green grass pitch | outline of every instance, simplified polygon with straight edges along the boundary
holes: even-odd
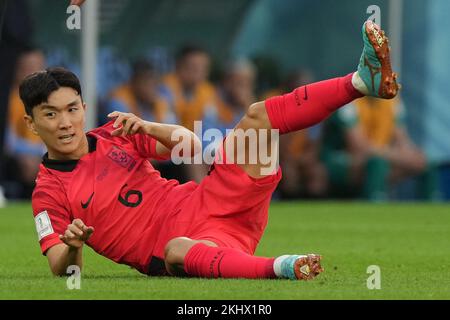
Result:
[[[313,281],[305,282],[282,280],[267,280],[152,278],[142,275],[126,266],[116,264],[96,254],[89,248],[84,249],[85,266],[83,271],[80,290],[67,290],[66,279],[51,276],[45,257],[40,254],[30,203],[14,204],[0,210],[0,299],[299,299],[450,299],[450,205],[412,204],[315,203],[287,203],[273,203],[270,210],[269,225],[257,251],[257,255],[274,256],[289,253],[322,253],[325,272]],[[371,290],[367,289],[367,268],[371,265],[378,265],[381,271],[381,290]]]

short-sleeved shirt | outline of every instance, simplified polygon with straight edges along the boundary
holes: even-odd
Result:
[[[345,135],[348,129],[352,128],[359,125],[369,141],[375,145],[382,147],[391,143],[395,127],[403,125],[405,113],[402,103],[399,99],[386,100],[370,98],[365,98],[356,100],[350,104],[339,109],[326,121],[323,130],[323,147],[325,151],[341,150],[345,150]]]
[[[177,198],[167,199],[170,190],[179,184],[177,180],[165,180],[152,166],[148,159],[164,160],[156,154],[156,140],[149,136],[140,134],[124,137],[111,137],[112,121],[103,126],[87,133],[90,152],[78,160],[62,161],[52,160],[45,156],[40,168],[32,198],[32,204],[41,250],[45,254],[48,249],[61,242],[58,234],[63,234],[73,219],[79,218],[88,226],[95,226],[95,231],[86,243],[97,252],[116,262],[129,265],[145,273],[157,238],[168,231],[162,228],[172,211],[170,206],[176,204]]]
[[[193,91],[189,93],[185,93],[178,78],[175,74],[169,74],[164,77],[161,89],[161,96],[168,101],[171,106],[171,110],[174,110],[178,123],[192,131],[194,131],[194,121],[204,121],[205,115],[210,114],[217,114],[217,96],[213,85],[206,81],[197,85]]]

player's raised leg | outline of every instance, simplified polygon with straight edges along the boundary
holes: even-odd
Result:
[[[267,166],[260,161],[254,164],[248,162],[244,163],[239,162],[239,155],[245,153],[245,159],[250,159],[252,144],[239,145],[239,132],[250,130],[273,129],[278,129],[280,134],[283,134],[303,129],[314,125],[324,120],[339,108],[362,96],[367,95],[387,99],[395,97],[399,89],[396,79],[397,75],[392,71],[389,53],[389,42],[383,30],[370,21],[366,21],[363,26],[362,32],[364,44],[363,52],[356,72],[343,77],[323,81],[306,85],[282,96],[277,96],[250,106],[246,114],[238,124],[235,129],[226,139],[226,154],[232,154],[233,158],[227,160],[236,162],[251,176],[257,178],[263,176],[261,169]],[[270,134],[267,132],[266,145],[268,156],[273,152]],[[257,139],[261,138],[261,134],[256,134]],[[257,146],[261,147],[258,139]]]
[[[261,137],[259,133],[266,129],[278,129],[281,134],[303,129],[321,122],[337,109],[364,95],[369,95],[389,99],[396,95],[399,87],[396,82],[396,77],[390,67],[388,40],[377,26],[370,22],[366,22],[363,27],[364,48],[357,71],[344,77],[328,80],[301,87],[286,95],[272,98],[251,106],[246,114],[225,140],[226,161],[232,161],[242,167],[247,174],[256,178],[263,176],[261,169],[265,166],[257,157],[257,163],[240,163],[239,159],[244,152],[244,159],[250,159],[250,153],[255,151],[249,143],[244,144],[244,148],[240,149],[238,141],[241,133],[250,130],[257,130],[256,143],[259,147]],[[211,244],[185,238],[175,238],[166,245],[165,258],[168,271],[174,274],[174,270],[182,270],[184,274],[201,277],[246,278],[269,278],[312,279],[322,271],[319,255],[286,255],[275,258],[256,257],[236,249],[210,246]],[[273,152],[271,136],[267,130],[265,140],[268,155]],[[244,135],[245,139],[251,139],[251,135]]]
[[[237,278],[258,279],[281,278],[304,280],[311,280],[323,271],[320,264],[321,256],[312,254],[308,255],[286,255],[276,258],[272,258],[253,256],[237,249],[218,247],[211,241],[197,240],[193,240],[183,237],[175,238],[168,242],[165,249],[165,257],[166,269],[170,274],[178,276],[191,276],[209,278]]]

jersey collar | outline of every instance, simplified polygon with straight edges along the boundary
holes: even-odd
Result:
[[[43,159],[42,164],[47,168],[63,172],[69,172],[73,171],[78,163],[79,160],[59,160],[49,159],[48,157],[48,153],[46,153],[43,157]],[[89,149],[89,153],[90,153],[96,150],[97,139],[93,136],[89,135],[87,137]]]

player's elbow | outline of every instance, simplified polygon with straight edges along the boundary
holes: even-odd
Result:
[[[78,257],[71,257],[68,253],[68,247],[64,244],[60,244],[52,247],[45,252],[48,262],[51,273],[55,276],[61,277],[81,272],[82,266],[81,252],[77,253]]]
[[[62,277],[67,275],[66,268],[56,263],[51,263],[53,262],[49,261],[49,266],[50,270],[53,275],[54,276],[58,277]]]
[[[81,266],[75,265],[71,265],[66,267],[64,264],[64,266],[56,265],[50,265],[50,269],[54,277],[66,277],[74,274],[81,273]]]
[[[54,269],[50,268],[53,275],[53,276],[58,277],[63,277],[67,276],[67,273],[62,271],[63,270]]]

